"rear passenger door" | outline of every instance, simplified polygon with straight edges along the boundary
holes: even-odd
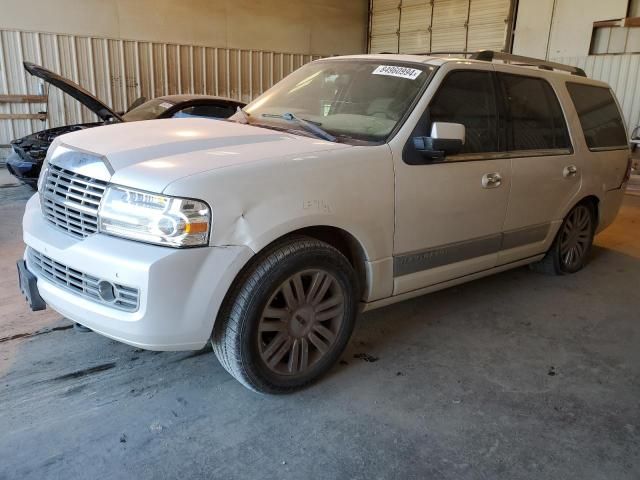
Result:
[[[554,89],[547,79],[540,76],[529,76],[498,72],[499,96],[503,101],[504,120],[502,127],[511,164],[511,187],[504,229],[502,248],[498,258],[498,264],[505,264],[539,254],[546,250],[566,209],[573,201],[580,188],[582,173],[582,162],[573,150],[563,110]]]

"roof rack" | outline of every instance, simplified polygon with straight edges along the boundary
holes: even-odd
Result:
[[[578,76],[587,77],[585,71],[578,67],[548,61],[534,58],[489,50],[480,50],[482,51],[470,52],[457,51],[449,52],[428,52],[419,55],[429,55],[433,56],[440,55],[446,55],[450,56],[457,55],[462,55],[471,59],[475,60],[491,62],[495,60],[500,60],[508,64],[514,64],[522,66],[535,66],[541,69],[553,71],[555,70],[567,72]]]

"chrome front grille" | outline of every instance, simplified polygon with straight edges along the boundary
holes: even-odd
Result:
[[[41,198],[43,215],[50,223],[72,235],[79,238],[83,238],[98,232],[98,209],[106,188],[107,182],[91,178],[54,165],[49,165],[47,175],[42,188]]]
[[[32,248],[28,248],[27,257],[28,267],[36,276],[40,276],[63,288],[99,303],[123,310],[132,312],[137,310],[139,305],[139,289],[111,283],[107,293],[114,298],[108,300],[104,300],[105,282],[101,285],[101,280],[98,278],[69,267],[56,261]]]

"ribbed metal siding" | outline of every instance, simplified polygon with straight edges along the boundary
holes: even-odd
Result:
[[[584,69],[588,77],[606,82],[611,86],[622,108],[626,123],[630,132],[640,124],[640,85],[638,79],[640,75],[640,54],[626,54],[624,55],[596,55],[580,57],[567,57],[551,58],[552,61],[573,65]]]
[[[317,55],[194,46],[31,32],[0,30],[0,94],[37,94],[40,81],[27,74],[21,65],[24,60],[35,62],[77,82],[118,111],[124,111],[137,97],[144,96],[148,99],[168,94],[187,93],[225,96],[248,102],[288,74],[304,64],[321,57]],[[0,113],[35,113],[48,110],[48,121],[30,120],[0,120],[0,145],[38,130],[68,124],[95,121],[96,117],[77,102],[55,88],[50,88],[48,109],[44,104],[0,104]]]

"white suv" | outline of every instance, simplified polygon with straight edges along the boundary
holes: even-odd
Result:
[[[106,336],[139,347],[156,350],[202,349],[210,339],[221,364],[244,385],[259,392],[283,392],[302,387],[328,370],[347,346],[358,310],[368,310],[526,264],[546,273],[563,274],[579,271],[587,259],[594,235],[611,223],[619,209],[628,177],[630,154],[624,125],[614,96],[606,84],[585,78],[578,69],[540,62],[535,68],[491,61],[486,52],[482,60],[394,55],[366,55],[323,59],[301,67],[224,123],[201,119],[169,119],[101,127],[60,136],[49,149],[36,194],[28,201],[23,223],[26,252],[19,264],[21,287],[34,310],[49,305],[63,315]]]

